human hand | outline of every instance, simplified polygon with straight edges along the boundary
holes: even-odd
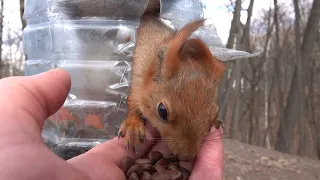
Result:
[[[66,98],[70,88],[71,82],[69,75],[64,70],[56,69],[38,75],[25,77],[11,77],[0,80],[0,101],[2,104],[0,111],[1,116],[0,121],[1,126],[0,131],[0,162],[4,165],[0,169],[0,177],[7,180],[40,179],[61,179],[76,180],[125,179],[125,176],[119,167],[120,159],[125,156],[130,156],[134,158],[140,158],[146,154],[151,150],[157,150],[165,154],[169,154],[165,147],[165,142],[161,142],[154,145],[152,139],[156,139],[159,137],[158,133],[147,124],[146,132],[147,140],[140,149],[140,154],[136,155],[133,151],[126,151],[123,145],[124,143],[122,139],[115,138],[100,145],[83,154],[66,161],[60,158],[48,149],[43,143],[41,136],[42,127],[45,119],[55,113],[62,105]],[[204,179],[202,180],[222,179],[223,161],[223,147],[221,139],[222,129],[211,132],[194,162],[190,179]],[[191,170],[192,163],[184,163],[183,166]]]

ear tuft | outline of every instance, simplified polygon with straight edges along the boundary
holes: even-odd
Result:
[[[193,38],[186,41],[183,47],[180,52],[180,55],[182,59],[192,58],[193,60],[197,61],[202,64],[202,66],[206,68],[207,69],[209,73],[213,73],[215,78],[216,79],[220,79],[225,69],[225,65],[221,62],[218,61],[213,55],[208,47],[201,39],[197,38]]]
[[[180,52],[180,56],[184,58],[188,57],[192,57],[193,59],[197,59],[202,61],[203,62],[210,64],[212,63],[212,53],[204,42],[198,38],[195,38],[187,40]]]
[[[163,71],[164,78],[168,80],[177,74],[179,70],[180,62],[180,50],[191,35],[194,31],[195,31],[200,27],[204,25],[205,18],[200,20],[194,21],[185,25],[180,31],[178,31],[170,41],[167,50],[164,60],[162,69]]]

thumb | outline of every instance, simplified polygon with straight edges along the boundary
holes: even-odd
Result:
[[[2,116],[0,123],[2,127],[0,134],[10,131],[19,132],[22,127],[24,131],[40,134],[45,119],[57,111],[61,107],[67,96],[71,85],[71,81],[67,72],[61,69],[55,69],[34,76],[18,77],[9,77],[0,80],[0,90],[1,94],[0,98],[0,102],[7,105],[0,108],[0,113]]]
[[[69,163],[91,176],[92,179],[123,179],[123,173],[120,169],[120,162],[123,157],[128,156],[132,157],[134,159],[140,158],[146,155],[156,142],[154,139],[159,139],[159,133],[151,124],[147,122],[145,126],[146,136],[146,141],[142,144],[140,144],[139,153],[137,154],[134,153],[133,149],[125,150],[125,143],[124,138],[117,139],[117,137],[113,139],[107,141],[102,144],[97,146],[93,148],[87,152],[78,156],[68,160]],[[94,169],[88,168],[89,167],[95,167]]]
[[[196,179],[211,180],[222,180],[223,174],[223,156],[224,158],[223,150],[223,146],[222,139],[223,131],[220,127],[217,131],[216,129],[207,136],[203,145],[194,163],[191,176],[190,175],[190,180]]]

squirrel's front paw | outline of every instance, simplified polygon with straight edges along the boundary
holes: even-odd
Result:
[[[126,150],[128,150],[131,143],[133,146],[133,148],[136,153],[138,153],[139,147],[139,145],[145,141],[145,135],[144,124],[142,120],[140,118],[136,117],[129,117],[121,124],[118,135],[118,140],[120,137],[120,136],[125,138],[125,146]],[[133,140],[133,144],[132,142]]]

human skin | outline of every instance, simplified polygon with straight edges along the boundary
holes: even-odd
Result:
[[[165,154],[169,153],[166,147],[165,142],[161,141],[154,144],[152,140],[159,139],[159,133],[148,124],[146,126],[146,141],[140,148],[138,155],[131,151],[126,151],[124,145],[124,140],[116,138],[108,141],[98,146],[83,154],[66,161],[60,158],[48,149],[43,143],[41,136],[42,127],[45,119],[55,113],[62,105],[65,100],[70,89],[71,83],[70,77],[67,72],[61,69],[55,69],[50,71],[33,76],[15,77],[9,77],[0,80],[0,101],[2,105],[0,109],[0,164],[0,175],[1,179],[12,180],[28,180],[32,179],[63,180],[99,180],[104,179],[109,180],[113,180],[125,179],[125,176],[119,167],[120,159],[124,156],[130,156],[134,158],[140,158],[144,156],[151,150],[158,150]],[[213,130],[206,139],[198,155],[193,163],[183,163],[184,166],[190,169],[193,167],[190,180],[201,178],[203,180],[218,180],[222,179],[223,169],[223,145],[221,140],[222,128],[218,130]]]

